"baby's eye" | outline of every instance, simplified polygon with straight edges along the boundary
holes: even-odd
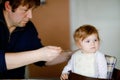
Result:
[[[95,40],[95,42],[99,40],[95,39],[94,42]]]
[[[89,43],[91,41],[88,40],[85,42]]]

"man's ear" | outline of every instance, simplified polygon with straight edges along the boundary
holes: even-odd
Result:
[[[7,2],[6,0],[5,5],[5,10],[8,11],[12,11],[12,8],[8,0]]]

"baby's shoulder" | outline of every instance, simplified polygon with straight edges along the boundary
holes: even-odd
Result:
[[[81,51],[80,50],[76,50],[73,54],[72,56],[76,56],[81,54]]]

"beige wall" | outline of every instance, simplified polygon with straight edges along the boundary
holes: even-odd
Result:
[[[41,39],[43,44],[46,45],[53,45],[60,46],[65,50],[71,49],[70,48],[70,31],[69,14],[69,0],[46,0],[46,4],[39,7],[35,10],[34,10],[33,14],[33,18],[32,20],[34,23],[38,31],[39,35],[39,36]],[[66,63],[63,63],[61,64],[48,67],[44,67],[40,68],[40,67],[34,65],[30,65],[29,68],[29,73],[30,71],[29,76],[31,78],[42,78],[47,77],[45,78],[59,77],[61,72],[63,68]]]

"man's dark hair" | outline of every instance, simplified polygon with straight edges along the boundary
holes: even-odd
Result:
[[[28,7],[28,9],[34,7],[36,7],[40,5],[40,0],[2,0],[2,5],[3,9],[5,9],[4,5],[6,1],[10,1],[9,2],[12,8],[12,11],[16,11],[14,10],[20,6],[20,5],[25,6],[27,5]]]

